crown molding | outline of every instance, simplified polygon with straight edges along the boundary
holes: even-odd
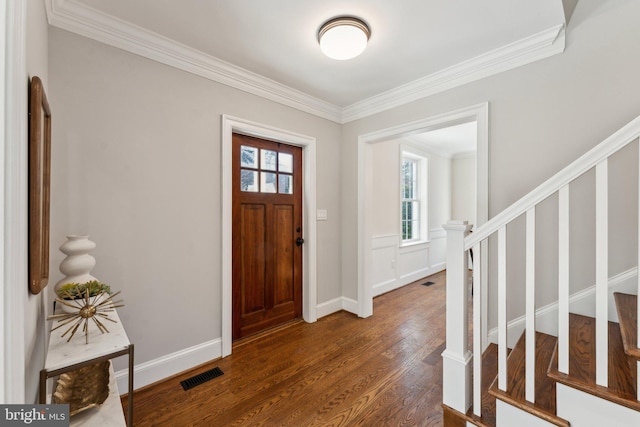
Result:
[[[70,0],[45,0],[49,24],[74,33],[147,58],[208,79],[335,122],[341,123],[341,108],[322,100],[214,57],[155,33],[122,20],[80,3]]]
[[[418,137],[414,136],[408,136],[400,139],[403,151],[412,151],[410,150],[419,151],[416,154],[424,156],[425,155],[433,155],[441,157],[447,159],[452,159],[453,154],[448,152],[444,150],[438,149],[430,145],[423,140]]]
[[[478,56],[422,78],[345,107],[342,113],[342,122],[347,123],[362,118],[442,92],[446,90],[533,62],[563,52],[565,48],[565,28],[562,24]]]
[[[45,0],[49,24],[74,33],[202,77],[338,123],[343,124],[403,105],[428,96],[563,52],[565,48],[565,26],[562,24],[453,66],[343,108],[214,57],[165,37],[112,16],[73,0]]]

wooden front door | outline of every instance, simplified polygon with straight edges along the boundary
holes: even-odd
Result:
[[[233,134],[233,238],[232,247],[233,277],[233,340],[241,338],[302,316],[302,148],[238,134]]]

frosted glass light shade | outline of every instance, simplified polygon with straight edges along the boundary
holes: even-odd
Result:
[[[361,54],[365,50],[370,35],[370,31],[367,25],[362,21],[356,18],[346,17],[339,17],[331,20],[325,23],[321,28],[318,34],[318,38],[321,50],[324,54],[330,58],[338,60],[345,60],[353,58]]]

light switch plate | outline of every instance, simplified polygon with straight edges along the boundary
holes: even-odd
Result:
[[[325,209],[318,209],[317,212],[317,220],[327,220],[327,210]]]

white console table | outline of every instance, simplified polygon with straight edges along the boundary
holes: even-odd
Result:
[[[89,343],[85,344],[85,338],[80,327],[71,340],[67,343],[68,335],[61,337],[67,328],[63,327],[51,332],[44,370],[43,368],[40,373],[39,403],[46,404],[47,396],[47,379],[83,367],[124,355],[128,355],[128,404],[127,425],[133,427],[133,383],[134,345],[130,343],[122,324],[115,310],[109,313],[109,317],[118,322],[103,321],[110,333],[101,333],[95,325],[90,325],[89,334]],[[87,410],[80,413],[71,418],[71,426],[125,426],[123,413],[112,367],[110,373],[109,397],[100,407]],[[54,320],[53,325],[58,325]]]

